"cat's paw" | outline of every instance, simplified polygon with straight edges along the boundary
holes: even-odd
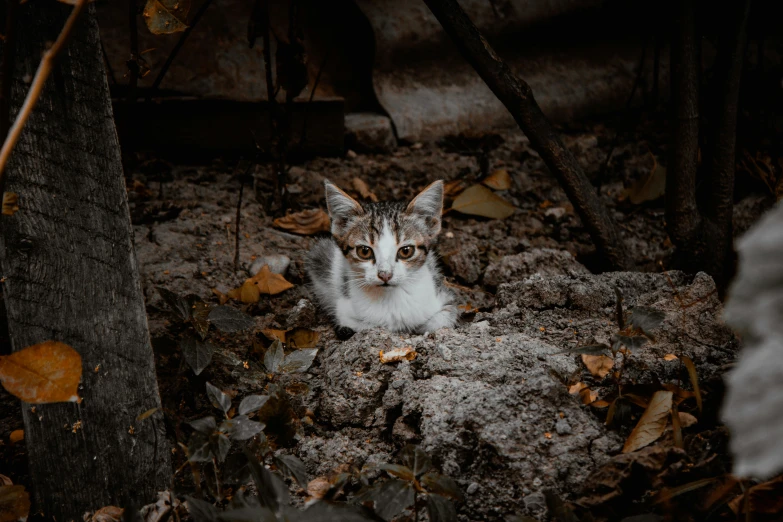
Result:
[[[342,326],[338,326],[335,330],[336,336],[338,340],[344,341],[350,339],[356,332],[352,329],[348,327]]]

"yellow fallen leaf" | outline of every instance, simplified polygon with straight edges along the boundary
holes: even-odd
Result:
[[[452,180],[444,184],[444,195],[447,197],[452,197],[457,195],[463,191],[467,188],[467,184],[462,180]]]
[[[294,287],[294,285],[286,280],[282,275],[271,272],[268,265],[264,265],[260,271],[254,276],[248,280],[256,284],[261,294],[275,295]]]
[[[512,182],[511,177],[506,169],[497,169],[481,182],[486,186],[494,190],[507,190],[511,188]]]
[[[580,392],[583,389],[587,388],[586,384],[582,382],[577,382],[577,383],[570,386],[569,386],[568,390],[570,394],[576,394]]]
[[[696,417],[686,412],[678,412],[679,421],[682,428],[686,428],[691,426],[697,423],[698,421]]]
[[[660,165],[654,155],[650,153],[653,159],[653,167],[648,173],[638,180],[629,188],[624,191],[620,200],[627,198],[635,205],[648,201],[652,201],[661,197],[665,194],[666,182],[666,167]]]
[[[404,360],[413,361],[417,354],[411,345],[402,347],[394,348],[385,353],[382,349],[379,353],[381,363],[385,364],[393,362],[398,362]]]
[[[665,430],[672,405],[672,397],[673,395],[671,391],[657,391],[651,399],[644,413],[626,441],[621,453],[627,453],[635,451],[644,447],[650,444],[659,438]]]
[[[230,296],[226,295],[216,288],[213,288],[212,291],[218,298],[221,305],[225,304],[230,298]]]
[[[292,349],[305,349],[314,348],[320,338],[320,333],[303,327],[297,327],[285,333],[285,342],[288,347]]]
[[[290,232],[303,235],[312,235],[323,232],[329,232],[331,229],[330,218],[320,207],[319,209],[305,210],[295,213],[290,213],[283,217],[274,220],[273,225],[277,228]]]
[[[95,512],[90,518],[86,519],[89,522],[119,522],[123,517],[124,509],[116,506],[106,506]]]
[[[461,193],[452,203],[451,209],[464,214],[481,216],[496,219],[504,219],[512,215],[516,210],[513,205],[493,192],[483,185],[473,185]]]
[[[579,394],[583,404],[587,405],[591,404],[597,400],[598,396],[597,392],[594,391],[589,388],[585,388],[580,390]]]
[[[678,357],[676,355],[672,354],[667,354],[664,356],[664,360],[667,361],[673,361],[678,359]]]
[[[261,331],[267,338],[273,341],[276,339],[280,340],[280,342],[285,343],[286,341],[286,336],[287,330],[269,329],[265,329]]]
[[[9,441],[13,444],[19,442],[24,439],[24,430],[13,430],[9,436]]]
[[[352,184],[355,191],[364,199],[369,200],[373,202],[377,202],[378,200],[377,196],[371,191],[366,183],[361,179],[355,176],[352,180]]]
[[[142,413],[136,417],[136,422],[141,421],[149,417],[159,410],[156,406]]]
[[[608,374],[613,366],[614,362],[613,358],[603,355],[592,355],[582,354],[582,358],[583,362],[592,375],[602,379]]]
[[[600,409],[606,408],[610,406],[610,403],[606,401],[602,400],[593,401],[590,405],[593,407]]]
[[[20,520],[26,520],[28,516],[31,505],[28,494],[23,485],[2,485],[0,488],[0,522],[16,522]]]
[[[2,215],[10,216],[19,210],[18,201],[18,194],[11,192],[6,192],[3,194],[2,209]]]
[[[82,373],[82,365],[81,356],[72,348],[66,344],[54,341],[47,341],[23,349],[10,355],[0,357],[0,380],[7,391],[13,395],[28,403],[77,402],[79,398],[77,392]]]
[[[161,34],[170,34],[184,31],[187,27],[187,15],[190,8],[190,0],[148,0],[142,14],[146,24],[151,33],[158,35]]]

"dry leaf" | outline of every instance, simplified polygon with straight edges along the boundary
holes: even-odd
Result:
[[[10,216],[19,210],[18,201],[18,194],[11,192],[6,192],[3,194],[2,211],[2,215]]]
[[[658,164],[657,159],[651,154],[653,158],[654,164],[650,172],[636,181],[630,188],[626,189],[623,193],[622,199],[627,198],[635,205],[648,201],[652,201],[661,197],[665,194],[666,182],[666,168]]]
[[[226,294],[229,298],[241,301],[241,302],[249,304],[258,302],[261,293],[257,285],[248,278],[239,288],[232,289]]]
[[[678,358],[676,355],[672,354],[667,354],[664,356],[664,360],[667,361],[671,361],[678,360]]]
[[[10,478],[4,475],[0,474],[0,486],[9,486],[13,485],[13,483]]]
[[[444,197],[453,197],[459,194],[467,188],[467,183],[460,179],[447,182],[444,185]]]
[[[218,297],[220,305],[224,305],[230,298],[230,296],[221,292],[221,291],[216,288],[212,288],[212,292]]]
[[[480,216],[496,219],[504,219],[512,215],[516,211],[515,207],[483,185],[473,185],[461,193],[452,203],[451,209],[464,214]]]
[[[16,522],[26,520],[28,516],[31,504],[30,503],[29,496],[24,487],[20,485],[9,485],[7,486],[0,486],[0,522]]]
[[[287,342],[286,341],[286,336],[287,330],[265,329],[261,331],[267,338],[273,341],[276,339],[283,343]]]
[[[314,348],[320,338],[320,333],[306,328],[298,327],[285,333],[285,342],[288,347],[294,349],[305,349]]]
[[[147,26],[151,33],[158,35],[163,34],[170,34],[184,31],[188,26],[186,22],[189,9],[190,9],[190,0],[147,0],[143,13],[143,17]]]
[[[696,417],[686,412],[678,412],[679,421],[682,428],[686,428],[691,426],[697,423],[698,421]]]
[[[594,391],[589,388],[583,388],[579,393],[582,403],[586,405],[590,405],[597,400],[598,396],[597,392]]]
[[[256,275],[249,279],[257,285],[259,290],[262,294],[275,295],[294,287],[294,285],[286,280],[282,275],[278,274],[272,273],[268,265],[264,265],[260,271]]]
[[[610,371],[614,363],[614,359],[604,355],[594,355],[582,354],[582,361],[593,376],[603,379]]]
[[[511,177],[506,169],[498,169],[493,172],[486,178],[482,182],[482,184],[494,190],[506,190],[510,189],[512,185],[512,181]]]
[[[274,226],[285,231],[303,235],[312,235],[324,232],[330,232],[331,229],[330,218],[320,207],[319,209],[305,210],[295,213],[288,213],[285,217],[274,219],[273,224]]]
[[[380,350],[380,361],[384,364],[406,360],[410,361],[414,360],[417,354],[411,345],[392,349],[387,352]]]
[[[77,392],[82,373],[81,356],[72,348],[66,344],[54,341],[47,341],[23,349],[10,355],[0,357],[0,380],[8,392],[26,402],[31,403],[74,402],[79,400]]]
[[[689,357],[683,356],[681,359],[686,368],[688,372],[691,383],[693,387],[693,392],[695,395],[697,406],[700,412],[702,411],[702,396],[700,390],[697,371],[693,362]]]
[[[15,430],[10,433],[9,437],[9,441],[13,444],[22,441],[24,438],[24,430]]]
[[[659,438],[663,433],[666,427],[670,411],[672,407],[672,392],[668,391],[657,391],[652,397],[648,406],[644,413],[626,441],[621,453],[629,453],[642,448],[650,444]]]
[[[154,414],[158,410],[157,406],[142,413],[136,417],[136,421],[138,422],[144,420]]]
[[[373,202],[377,202],[378,200],[377,196],[371,191],[366,183],[361,179],[355,176],[352,180],[352,184],[355,191],[364,199],[369,200]]]
[[[593,407],[600,409],[606,408],[610,406],[610,403],[604,400],[599,400],[592,402],[590,405]]]
[[[121,520],[123,516],[124,509],[116,506],[105,506],[94,513],[88,520],[88,522],[117,522]]]
[[[330,489],[332,485],[328,478],[321,476],[322,477],[317,477],[310,481],[307,485],[307,492],[312,498],[319,499],[323,498]]]
[[[576,394],[580,392],[583,389],[587,388],[586,384],[582,382],[577,382],[576,384],[569,386],[568,390],[570,394]]]

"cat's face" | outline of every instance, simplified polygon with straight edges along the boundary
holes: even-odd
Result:
[[[412,278],[425,264],[429,250],[434,243],[440,230],[443,199],[443,182],[439,180],[431,184],[408,204],[393,202],[370,203],[363,206],[327,180],[325,184],[327,204],[331,221],[332,234],[352,269],[351,284],[367,290],[399,286]]]

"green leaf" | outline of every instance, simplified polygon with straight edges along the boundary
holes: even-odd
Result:
[[[357,507],[329,503],[321,501],[320,500],[301,513],[299,517],[295,519],[295,522],[370,522],[372,519],[365,515]]]
[[[230,333],[234,333],[249,329],[253,327],[255,323],[252,317],[228,305],[223,305],[212,309],[208,316],[208,320],[223,332]]]
[[[222,512],[218,517],[221,522],[278,522],[278,519],[272,511],[266,508],[262,508],[256,505],[245,505],[240,507]]]
[[[229,429],[228,434],[231,440],[247,440],[262,432],[266,424],[251,420],[245,415],[238,415],[235,417],[225,422],[225,423]]]
[[[652,337],[652,331],[656,330],[661,324],[665,318],[665,314],[661,311],[650,308],[640,307],[634,307],[630,312],[631,314],[629,323],[635,328],[640,330],[646,335]]]
[[[191,318],[190,304],[187,299],[180,296],[162,287],[157,287],[155,288],[170,308],[180,320],[187,321]]]
[[[223,470],[223,482],[229,485],[239,485],[244,484],[251,480],[249,465],[248,460],[246,455],[242,453],[233,453],[226,458]]]
[[[216,436],[212,438],[211,443],[211,448],[212,452],[219,462],[223,462],[228,454],[231,445],[231,441],[227,435],[218,432]]]
[[[625,346],[628,350],[633,351],[640,348],[648,342],[648,338],[641,335],[635,336],[629,336],[618,334],[614,334],[612,338],[613,348],[612,346],[613,352],[617,352],[621,346]]]
[[[208,436],[217,430],[217,424],[215,418],[210,416],[188,422],[196,431],[204,434]]]
[[[456,510],[451,500],[437,494],[430,494],[427,498],[427,509],[430,522],[455,522],[458,520]]]
[[[195,375],[199,375],[210,363],[215,347],[210,343],[201,341],[190,335],[183,337],[180,343],[180,348],[184,358],[193,371]]]
[[[289,354],[278,368],[279,372],[284,373],[295,373],[307,371],[311,366],[318,351],[317,349],[299,349]]]
[[[209,327],[208,316],[210,312],[210,305],[200,300],[199,296],[192,295],[187,296],[190,307],[190,322],[203,341],[206,337]]]
[[[265,395],[252,395],[244,397],[241,402],[236,412],[241,415],[246,415],[256,411],[263,407],[265,403],[269,400],[269,396]]]
[[[306,489],[309,481],[305,465],[300,459],[292,455],[282,455],[274,457],[275,464],[285,477],[293,478],[302,489]]]
[[[516,209],[513,205],[483,185],[473,185],[465,190],[453,201],[451,209],[464,214],[473,215],[497,219],[504,219],[512,215]]]
[[[417,445],[407,444],[401,451],[401,459],[404,464],[413,470],[415,476],[418,477],[429,470],[431,468],[432,464],[430,457]]]
[[[429,492],[444,496],[459,501],[463,501],[464,497],[456,482],[448,476],[432,471],[430,471],[421,477],[420,482]]]
[[[690,358],[686,356],[682,356],[681,360],[686,367],[694,392],[697,403],[697,406],[700,412],[702,411],[702,398],[699,385],[698,376],[695,366],[693,362]]]
[[[275,513],[279,513],[282,506],[287,506],[289,502],[289,493],[288,488],[283,480],[260,464],[257,459],[253,456],[249,449],[245,447],[243,451],[247,457],[250,468],[251,475],[258,491],[258,497],[262,507],[266,507]]]
[[[192,462],[207,462],[211,461],[213,456],[212,449],[210,442],[210,436],[200,432],[196,431],[191,436],[188,443],[188,460]]]
[[[213,504],[188,496],[186,500],[188,511],[195,522],[216,522],[218,517],[219,511]]]
[[[277,373],[284,359],[284,352],[282,344],[279,340],[275,340],[268,348],[264,356],[264,365],[269,373]]]
[[[415,477],[412,470],[406,466],[393,464],[383,463],[378,466],[377,465],[378,469],[384,470],[391,475],[407,481],[413,481]]]
[[[390,521],[404,510],[413,505],[415,494],[412,484],[398,479],[390,479],[367,490],[361,497],[362,502],[369,501],[373,503],[375,513],[384,520]]]
[[[231,400],[229,396],[207,381],[206,385],[207,395],[212,405],[216,408],[222,410],[226,415],[231,406]]]

